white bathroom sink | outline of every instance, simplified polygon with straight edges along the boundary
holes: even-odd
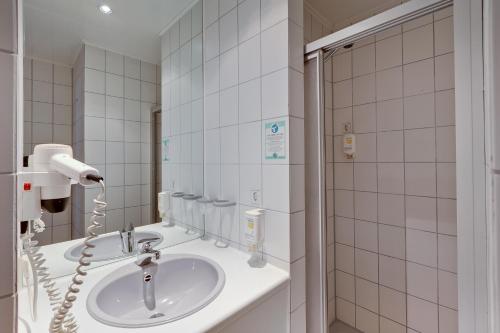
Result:
[[[205,257],[193,255],[166,255],[157,261],[141,268],[134,262],[118,269],[99,281],[91,291],[87,299],[87,309],[93,318],[105,324],[113,326],[131,328],[155,326],[181,319],[200,310],[214,300],[224,287],[225,275],[221,267],[213,261]]]
[[[94,254],[90,259],[91,262],[95,262],[113,259],[125,256],[122,251],[121,239],[119,233],[117,232],[99,236],[91,241],[89,241],[97,247],[89,250],[89,252]],[[164,237],[160,233],[149,231],[135,231],[135,240],[137,241],[148,238],[159,238],[159,240],[152,242],[153,247],[161,243]],[[71,261],[78,261],[80,258],[81,252],[84,245],[82,241],[68,249],[64,254],[65,258]]]

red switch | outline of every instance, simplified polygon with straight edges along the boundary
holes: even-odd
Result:
[[[31,183],[24,183],[24,191],[31,191]]]

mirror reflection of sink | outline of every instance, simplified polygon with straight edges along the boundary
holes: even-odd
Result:
[[[119,233],[115,232],[110,234],[103,235],[96,238],[91,241],[96,247],[88,251],[94,254],[92,258],[91,256],[90,261],[93,262],[108,260],[125,256],[122,251],[121,239]],[[160,233],[149,231],[135,231],[135,237],[136,241],[148,238],[159,238],[159,240],[151,243],[153,247],[156,246],[162,242],[163,238]],[[64,254],[65,258],[71,261],[78,261],[80,257],[82,249],[84,246],[83,241],[68,249]]]
[[[90,293],[87,299],[87,308],[92,317],[101,322],[110,326],[133,328],[159,325],[181,319],[198,311],[213,301],[222,290],[225,282],[225,275],[221,267],[213,261],[204,257],[193,255],[166,255],[154,263],[141,267],[134,263],[127,264],[113,272],[97,283]]]

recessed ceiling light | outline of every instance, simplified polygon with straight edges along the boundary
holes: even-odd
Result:
[[[103,4],[99,6],[99,10],[104,14],[107,14],[108,15],[112,13],[112,9],[107,5],[105,4]]]

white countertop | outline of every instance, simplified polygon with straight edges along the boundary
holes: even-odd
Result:
[[[74,307],[73,311],[80,327],[79,332],[99,332],[114,333],[137,330],[143,333],[177,332],[182,333],[188,333],[205,332],[215,327],[236,314],[241,310],[288,283],[289,277],[287,272],[269,264],[262,268],[252,268],[248,266],[247,262],[249,255],[232,248],[218,248],[213,245],[213,240],[205,241],[198,239],[161,250],[162,254],[194,254],[207,257],[217,262],[225,272],[226,278],[225,286],[217,298],[201,310],[185,318],[166,324],[147,328],[127,329],[105,325],[93,319],[87,311],[85,304],[86,297],[95,284],[108,274],[121,266],[134,262],[134,257],[90,270],[81,289]],[[19,294],[19,332],[47,332],[52,313],[49,309],[48,300],[45,292],[42,288],[39,292],[38,320],[32,323],[27,304],[26,290],[22,290]],[[56,280],[58,288],[66,290],[71,277],[67,276]],[[31,330],[23,330],[24,325],[22,321],[27,322]]]

